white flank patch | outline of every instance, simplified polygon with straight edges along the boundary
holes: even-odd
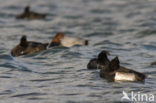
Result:
[[[114,80],[117,81],[136,81],[136,77],[135,77],[134,73],[127,73],[121,72],[117,72],[116,71]]]
[[[84,45],[85,44],[85,40],[80,38],[68,37],[65,36],[61,41],[62,46],[69,47],[76,45]]]

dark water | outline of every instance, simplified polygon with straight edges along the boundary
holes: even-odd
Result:
[[[121,102],[122,92],[123,90],[129,93],[132,91],[156,95],[156,67],[150,65],[151,62],[156,61],[156,4],[155,0],[0,0],[0,103],[81,103],[102,103]],[[87,70],[86,66],[89,60],[97,55],[102,50],[108,50],[113,56],[108,57],[111,59],[115,56],[118,55],[122,65],[144,73],[148,75],[148,77],[144,83],[109,83],[105,80],[99,77],[99,71]],[[35,54],[13,58],[10,54],[10,50],[18,43],[21,36],[23,35],[27,35],[29,40],[43,42],[50,42],[51,38],[58,32],[63,31],[70,36],[75,36],[85,38],[90,40],[90,46],[76,46],[69,48],[57,47]],[[33,10],[38,12],[49,13],[49,14],[45,20],[36,20],[32,21],[24,20],[16,20],[15,18],[16,14],[21,13],[25,5],[31,5]]]

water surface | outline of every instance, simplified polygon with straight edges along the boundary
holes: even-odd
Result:
[[[156,60],[156,2],[153,0],[4,0],[0,0],[0,102],[3,103],[102,103],[121,102],[122,92],[123,90],[129,93],[132,91],[150,94],[156,94],[156,73],[155,66],[151,66],[150,63]],[[132,83],[128,82],[124,83],[110,83],[99,77],[99,70],[87,70],[86,66],[89,60],[97,55],[101,50],[108,50],[113,55],[109,57],[111,59],[118,55],[122,65],[144,73],[148,75],[148,77],[144,83]],[[53,48],[37,53],[30,55],[13,58],[10,54],[10,51],[15,45],[19,43],[19,40],[22,35],[27,35],[28,40],[42,42],[50,42],[53,36],[60,31],[65,33],[69,36],[74,36],[89,39],[90,45],[88,46],[74,46],[70,48],[58,47]],[[30,5],[34,11],[46,13],[49,13],[45,20],[16,20],[15,18],[16,14],[21,13],[23,9],[26,5]]]

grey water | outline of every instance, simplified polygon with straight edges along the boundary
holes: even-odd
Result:
[[[156,66],[151,66],[150,63],[156,61],[156,0],[0,0],[0,103],[116,103],[120,103],[123,91],[127,92],[129,95],[132,90],[136,93],[152,94],[156,96]],[[99,70],[87,70],[87,64],[90,59],[96,57],[101,50],[108,50],[112,55],[108,57],[111,59],[118,56],[122,65],[140,72],[144,73],[148,76],[144,83],[128,82],[121,82],[117,83],[109,82],[99,77]],[[74,46],[69,48],[61,47],[55,47],[35,54],[17,57],[13,57],[10,55],[10,51],[14,46],[18,44],[22,35],[27,35],[28,40],[41,42],[45,43],[50,42],[52,38],[57,32],[65,32],[67,36],[81,37],[89,40],[89,46]],[[23,11],[23,8],[27,5],[31,5],[31,10],[42,13],[48,13],[46,20],[16,20],[15,16]]]

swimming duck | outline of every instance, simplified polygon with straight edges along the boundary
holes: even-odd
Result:
[[[156,65],[156,62],[152,62],[151,65]]]
[[[46,14],[42,14],[31,11],[30,12],[30,7],[28,6],[26,6],[23,13],[20,14],[16,16],[16,19],[31,19],[29,20],[38,19],[44,19],[46,16]]]
[[[87,40],[80,38],[69,37],[64,34],[65,33],[60,32],[56,34],[54,38],[53,38],[51,42],[50,47],[55,46],[59,46],[70,47],[76,45],[88,45],[88,40]]]
[[[104,50],[100,52],[98,56],[98,58],[94,58],[90,60],[87,66],[88,69],[99,69],[104,68],[102,67],[106,65],[109,64],[110,61],[109,60],[107,56],[108,54],[109,56],[109,52]]]
[[[107,79],[108,81],[112,81],[116,82],[121,81],[131,81],[129,82],[136,81],[144,81],[146,77],[146,75],[142,73],[126,68],[122,66],[120,66],[120,63],[118,57],[115,57],[109,64],[100,70],[100,77]]]
[[[20,42],[20,43],[11,50],[11,55],[15,57],[17,56],[29,54],[35,53],[46,49],[48,45],[48,43],[42,43],[30,41],[27,41],[27,37],[25,35],[21,37]]]

